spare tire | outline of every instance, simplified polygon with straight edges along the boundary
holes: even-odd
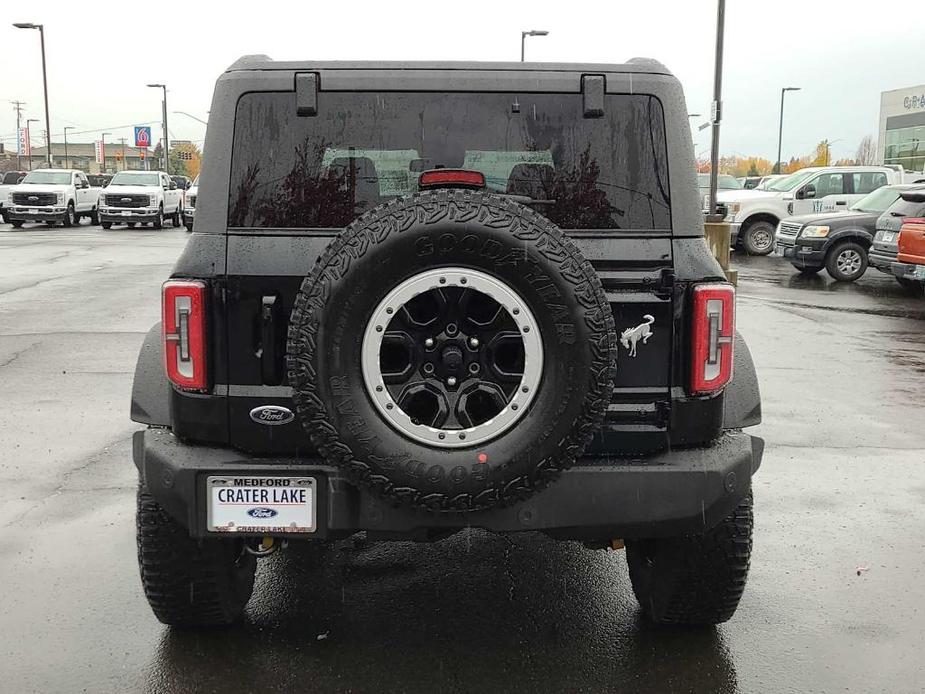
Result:
[[[442,189],[399,198],[360,217],[330,244],[302,284],[291,315],[287,349],[287,370],[300,420],[323,459],[346,470],[351,480],[391,500],[434,511],[469,511],[511,504],[542,488],[579,457],[602,422],[612,391],[616,354],[614,320],[598,276],[571,241],[550,220],[510,199],[480,192]]]

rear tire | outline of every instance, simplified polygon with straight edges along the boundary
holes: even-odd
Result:
[[[99,212],[95,207],[91,212],[89,216],[91,225],[95,226],[100,224],[99,217]]]
[[[169,516],[143,486],[138,486],[136,515],[138,558],[142,585],[149,604],[158,620],[172,626],[210,626],[230,624],[239,618],[253,591],[256,562],[254,556],[244,551],[242,540],[222,539],[193,540],[182,526]]]
[[[829,275],[838,282],[854,282],[862,276],[868,267],[868,252],[865,247],[855,241],[845,241],[835,245],[826,255],[825,267]]]
[[[105,230],[108,230],[112,228],[112,222],[103,222],[99,225]]]
[[[750,493],[719,525],[703,534],[626,542],[627,560],[634,593],[642,609],[653,622],[661,624],[688,625],[711,625],[727,621],[735,612],[746,584],[751,552],[753,523],[752,498]]]
[[[180,212],[178,207],[171,217],[171,223],[173,228],[179,228],[181,225],[181,217]]]
[[[19,229],[23,227],[24,221],[22,220],[14,220],[10,222],[12,223],[13,228]]]
[[[77,225],[77,217],[76,217],[73,203],[69,203],[66,210],[65,215],[63,222],[63,226],[67,228]]]
[[[742,246],[748,255],[755,255],[764,256],[770,254],[774,248],[774,241],[775,227],[771,222],[763,221],[758,221],[749,225],[745,230],[742,236]]]

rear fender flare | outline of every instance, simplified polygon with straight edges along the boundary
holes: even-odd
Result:
[[[724,400],[724,412],[723,429],[739,429],[760,424],[761,420],[761,402],[759,385],[752,357],[745,341],[737,330],[735,338],[734,363],[734,374],[733,379],[725,389]]]
[[[146,334],[136,364],[132,390],[130,416],[133,421],[154,426],[171,426],[169,395],[171,387],[167,379],[163,364],[162,349],[162,332],[161,323],[157,322]]]

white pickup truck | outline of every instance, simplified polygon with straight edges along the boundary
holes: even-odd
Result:
[[[874,190],[888,184],[913,182],[923,176],[883,166],[834,166],[806,168],[771,182],[763,189],[725,191],[717,195],[718,206],[726,211],[725,221],[731,225],[732,247],[740,246],[750,255],[767,255],[773,250],[776,226],[781,220],[791,216],[848,209],[852,203]]]
[[[186,203],[184,207],[184,221],[187,231],[192,232],[198,193],[199,176],[197,175],[191,186],[186,192]]]
[[[9,196],[12,188],[20,183],[27,173],[26,171],[8,171],[0,174],[0,216],[5,224],[10,222],[8,217],[10,203]]]
[[[99,189],[92,188],[85,173],[79,170],[59,169],[37,169],[28,173],[21,183],[11,188],[9,196],[9,208],[8,217],[15,228],[21,228],[25,222],[44,222],[51,225],[61,222],[66,228],[78,223],[81,217],[88,217],[94,225],[98,223],[97,208]]]
[[[126,223],[130,228],[140,224],[151,223],[155,229],[162,229],[166,218],[170,218],[174,227],[179,227],[183,213],[182,192],[166,173],[155,171],[123,171],[115,174],[100,196],[100,223],[103,229],[109,229],[115,224]]]

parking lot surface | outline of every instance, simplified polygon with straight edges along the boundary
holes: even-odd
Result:
[[[921,692],[925,664],[925,428],[921,427],[925,376],[925,299],[907,294],[886,276],[871,271],[856,285],[837,284],[824,275],[803,279],[781,258],[734,258],[740,272],[738,324],[754,355],[762,388],[767,453],[755,480],[756,532],[750,583],[735,618],[714,630],[674,630],[647,626],[638,616],[622,552],[597,551],[531,534],[499,538],[474,529],[433,545],[368,543],[357,537],[315,552],[295,547],[262,562],[245,623],[227,630],[171,631],[154,620],[142,595],[135,558],[134,493],[129,396],[137,349],[159,313],[159,288],[188,237],[184,231],[0,226],[0,384],[0,476],[5,494],[0,509],[0,667],[0,692],[472,691]]]

